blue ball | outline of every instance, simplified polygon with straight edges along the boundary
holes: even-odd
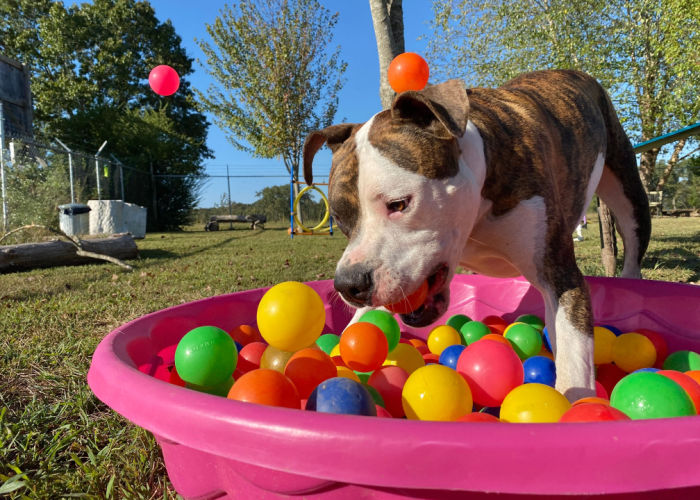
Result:
[[[552,350],[551,343],[549,337],[549,333],[547,327],[545,326],[542,331],[543,335],[544,345],[549,352],[553,352]]]
[[[547,357],[543,356],[533,356],[524,361],[523,365],[524,371],[524,383],[539,383],[554,387],[556,379],[555,363]]]
[[[610,325],[599,325],[613,332],[616,336],[620,336],[623,332],[621,330],[614,326]]]
[[[447,347],[443,350],[439,357],[439,363],[442,365],[447,366],[453,369],[456,369],[458,359],[463,351],[466,347],[465,345],[455,344]]]
[[[650,372],[654,373],[659,371],[659,369],[654,367],[644,367],[646,368],[641,368],[636,370],[633,372],[631,373],[644,372]]]
[[[308,410],[326,413],[372,416],[376,416],[376,408],[374,400],[367,389],[361,384],[351,379],[343,377],[335,377],[324,381],[315,388],[307,400],[306,409]]]

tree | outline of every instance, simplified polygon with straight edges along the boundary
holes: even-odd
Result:
[[[536,0],[529,2],[514,0],[489,0],[477,4],[469,0],[434,0],[436,16],[433,22],[434,35],[429,46],[434,72],[443,77],[461,77],[472,85],[497,85],[524,71],[558,67],[584,70],[596,76],[610,92],[628,134],[637,141],[645,141],[696,122],[700,114],[700,102],[697,98],[697,89],[700,85],[700,61],[697,56],[697,48],[700,44],[700,3],[695,0]],[[640,175],[647,190],[661,187],[672,171],[673,163],[667,163],[670,169],[655,186],[651,181],[660,149],[653,149],[641,155]],[[691,140],[677,143],[674,155],[677,159]]]
[[[193,95],[186,77],[193,72],[192,61],[181,46],[181,41],[170,22],[160,23],[148,1],[126,0],[101,0],[65,7],[62,1],[40,0],[1,0],[0,5],[0,51],[30,67],[34,105],[35,135],[44,142],[59,138],[73,149],[93,153],[108,139],[105,155],[112,153],[126,165],[148,173],[152,166],[155,175],[181,174],[189,177],[179,178],[156,177],[157,204],[153,207],[151,191],[143,188],[151,183],[151,177],[134,176],[135,183],[126,187],[126,192],[138,196],[127,199],[149,207],[149,222],[151,229],[173,229],[186,221],[186,212],[196,201],[198,184],[191,175],[202,171],[202,160],[212,155],[205,143],[208,124],[204,116],[195,109]],[[149,89],[147,78],[151,68],[163,63],[173,66],[181,77],[180,89],[171,97],[161,98]]]
[[[379,90],[381,102],[384,109],[388,109],[391,105],[395,94],[388,81],[387,73],[389,65],[394,58],[405,51],[403,17],[402,0],[369,0],[378,53],[380,69],[380,85]]]
[[[206,57],[207,70],[218,83],[205,92],[197,91],[203,109],[213,114],[218,125],[227,132],[227,138],[234,147],[262,158],[281,158],[287,170],[297,179],[304,139],[310,131],[330,125],[336,112],[346,64],[340,60],[339,47],[329,54],[327,50],[338,15],[332,14],[315,0],[259,0],[234,3],[232,7],[224,6],[214,23],[206,28],[212,42],[197,40]]]

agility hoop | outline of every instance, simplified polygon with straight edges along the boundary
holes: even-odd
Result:
[[[298,193],[293,203],[293,218],[299,228],[303,231],[301,234],[313,234],[328,233],[332,231],[330,225],[326,226],[329,220],[330,216],[329,202],[325,194],[316,186],[312,184],[305,187]],[[321,222],[312,228],[309,228],[302,223],[298,217],[299,205],[302,196],[311,189],[315,190],[320,194],[325,206],[325,213]]]

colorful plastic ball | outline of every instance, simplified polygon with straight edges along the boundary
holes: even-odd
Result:
[[[544,356],[532,356],[523,362],[524,374],[524,383],[540,383],[554,387],[556,380],[556,371],[554,361]]]
[[[581,398],[572,403],[572,406],[591,403],[592,404],[603,404],[608,405],[610,404],[609,399],[601,397],[595,396],[591,396],[587,397]]]
[[[362,383],[359,377],[354,371],[349,368],[345,366],[336,366],[337,375],[335,376],[349,378],[359,383]]]
[[[594,365],[613,363],[613,352],[612,354],[613,343],[615,342],[616,336],[612,331],[607,328],[599,326],[594,326]]]
[[[504,337],[509,340],[521,360],[525,360],[539,353],[542,347],[542,336],[539,330],[532,326],[526,323],[516,324],[504,333]]]
[[[580,403],[574,405],[561,416],[558,422],[589,422],[604,421],[627,420],[632,420],[628,416],[621,411],[604,403]]]
[[[288,351],[284,351],[269,344],[262,355],[260,361],[260,368],[276,370],[283,374],[288,361],[294,353]]]
[[[484,337],[484,336],[492,333],[489,327],[485,323],[478,321],[468,321],[462,325],[459,331],[463,339],[465,345],[469,345],[474,342]]]
[[[402,404],[402,390],[409,375],[404,369],[398,366],[384,366],[372,373],[368,380],[368,384],[377,390],[384,400],[386,409],[390,412],[393,417],[400,418],[405,415]]]
[[[463,314],[457,314],[450,316],[447,320],[445,324],[454,328],[459,331],[463,325],[472,319]]]
[[[388,70],[388,81],[393,90],[398,93],[410,90],[422,90],[428,82],[429,76],[429,68],[427,63],[420,55],[410,52],[405,52],[395,57],[390,64]]]
[[[667,377],[674,381],[684,389],[692,401],[697,413],[700,408],[700,385],[691,377],[684,373],[672,370],[658,370],[656,373]]]
[[[340,340],[340,336],[330,333],[321,335],[316,341],[316,344],[321,350],[330,355],[332,354],[333,348],[339,344]]]
[[[503,335],[499,334],[496,334],[490,333],[478,340],[481,341],[493,341],[499,343],[500,343],[509,347],[512,349],[512,344]]]
[[[359,321],[371,323],[380,328],[384,333],[387,339],[389,353],[398,345],[401,335],[400,328],[398,322],[391,313],[379,309],[375,309],[365,312],[359,319]]]
[[[342,377],[336,377],[324,381],[314,389],[307,401],[306,406],[306,410],[328,413],[373,416],[377,415],[376,406],[369,392],[363,384],[354,381],[348,378]]]
[[[330,356],[316,347],[309,347],[296,352],[290,357],[285,366],[284,373],[295,385],[299,393],[300,399],[307,399],[315,387],[323,381],[337,376],[337,369]]]
[[[219,383],[206,386],[202,385],[192,384],[188,382],[186,383],[186,387],[190,389],[209,394],[219,396],[226,397],[228,393],[234,382],[234,378],[230,377]]]
[[[501,406],[500,419],[505,422],[520,423],[548,423],[557,422],[571,406],[570,402],[560,393],[550,386],[536,383],[531,383],[515,387],[505,398]]]
[[[373,372],[367,372],[355,371],[355,373],[358,377],[361,383],[363,384],[367,384],[370,377]]]
[[[508,321],[499,316],[495,315],[489,315],[483,318],[482,318],[481,322],[485,324],[489,329],[492,333],[503,334],[503,332],[508,325]]]
[[[524,314],[517,317],[514,322],[519,322],[527,324],[531,326],[540,332],[542,331],[545,325],[544,321],[538,316],[534,314]]]
[[[375,405],[377,415],[375,415],[379,418],[392,418],[391,414],[388,410],[383,407],[379,405]]]
[[[459,332],[451,326],[445,325],[441,325],[432,329],[429,334],[427,340],[427,344],[430,351],[431,352],[439,356],[446,347],[453,345],[457,345],[461,344],[462,338]]]
[[[602,325],[599,326],[601,326],[608,329],[614,333],[617,336],[621,335],[624,332],[618,328],[612,325],[606,324]]]
[[[163,96],[169,96],[173,94],[178,90],[180,81],[179,75],[177,73],[173,68],[167,65],[158,65],[151,70],[148,77],[149,85],[156,94]]]
[[[391,365],[398,366],[404,369],[409,375],[419,368],[425,366],[425,362],[421,353],[413,345],[404,343],[399,343],[393,350],[389,352],[383,365]]]
[[[657,373],[645,372],[636,372],[628,375],[618,382],[611,394],[610,404],[624,413],[634,420],[643,419],[664,418],[695,415],[695,408],[689,396],[683,388],[671,379]]]
[[[457,364],[457,371],[464,376],[470,387],[474,402],[482,406],[491,407],[500,406],[507,394],[515,388],[523,383],[524,377],[523,365],[515,351],[508,345],[498,342],[482,339],[468,346],[461,354]]]
[[[613,361],[619,368],[628,373],[630,373],[641,368],[652,367],[656,360],[656,351],[652,342],[646,337],[640,334],[630,332],[616,337],[612,345],[612,353]]]
[[[668,346],[664,337],[659,332],[647,329],[641,328],[635,330],[635,332],[643,335],[649,339],[653,344],[657,354],[656,361],[653,366],[657,368],[662,368],[665,360],[668,355]]]
[[[694,370],[700,370],[700,354],[693,351],[685,350],[680,350],[669,354],[663,364],[663,369],[668,370],[673,370],[683,372]]]
[[[407,314],[412,312],[419,308],[424,303],[427,296],[429,287],[427,280],[424,280],[414,292],[407,296],[402,300],[391,304],[385,305],[385,308],[396,314]]]
[[[422,355],[424,360],[425,364],[435,364],[439,363],[440,358],[441,357],[436,354],[429,352]]]
[[[256,369],[241,376],[232,386],[228,394],[229,399],[252,403],[297,409],[301,407],[299,394],[295,385],[288,377],[276,370],[264,369]]]
[[[542,331],[543,341],[543,347],[547,349],[549,352],[553,352],[551,341],[549,334],[548,328],[545,326]]]
[[[176,368],[173,366],[171,372],[170,370],[170,374],[169,383],[182,387],[186,387],[186,382],[183,380],[181,378],[177,372]]]
[[[237,366],[233,377],[237,379],[242,375],[254,369],[260,368],[261,358],[268,346],[262,342],[252,342],[242,347],[239,353]]]
[[[409,339],[405,339],[405,343],[408,343],[412,345],[423,355],[430,352],[427,344],[424,340],[417,338],[413,338]],[[404,342],[404,339],[401,339],[401,342]]]
[[[699,385],[700,383],[700,370],[690,370],[683,372],[697,382]]]
[[[596,397],[599,397],[609,401],[609,391],[603,385],[600,381],[596,380],[595,383],[595,391]]]
[[[340,354],[346,366],[356,371],[370,372],[380,367],[385,360],[388,353],[388,344],[386,336],[381,329],[374,324],[366,322],[357,322],[347,327],[341,335],[339,344]]]
[[[262,342],[263,339],[259,331],[255,325],[242,324],[234,327],[229,331],[229,335],[237,342],[244,346],[252,342]]]
[[[364,382],[363,385],[367,390],[372,398],[376,406],[385,407],[385,403],[380,393],[373,387],[366,382]]]
[[[174,360],[180,377],[188,383],[198,386],[212,387],[217,386],[232,377],[236,367],[238,355],[232,338],[222,329],[212,326],[201,326],[189,331],[179,342],[176,349]]]
[[[462,376],[454,370],[439,364],[433,364],[418,369],[409,376],[403,388],[402,395],[403,408],[407,418],[414,420],[453,421],[472,411],[472,400],[470,388]]]
[[[600,383],[607,393],[611,394],[613,389],[618,382],[628,374],[613,363],[603,364],[596,367],[596,381]]]
[[[314,289],[304,283],[289,281],[275,285],[265,292],[258,305],[257,314],[257,324],[262,336],[270,345],[282,350],[292,352],[312,345],[318,339],[325,325],[325,309],[322,299]]]
[[[446,347],[442,352],[439,357],[438,362],[443,365],[456,370],[457,363],[460,355],[466,347],[466,346],[460,344],[456,344]]]
[[[491,423],[499,423],[501,422],[499,418],[495,416],[488,413],[482,412],[472,412],[468,413],[457,419],[458,422],[468,422]]]

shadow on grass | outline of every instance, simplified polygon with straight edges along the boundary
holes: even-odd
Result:
[[[212,244],[199,247],[188,252],[178,253],[160,249],[139,249],[139,256],[143,259],[169,260],[189,257],[209,251],[221,248],[233,242],[255,238],[262,236],[262,231],[251,231],[244,234],[233,235],[222,240],[214,242]],[[204,231],[192,231],[192,233],[202,233],[202,237],[207,234],[212,234]]]
[[[645,255],[642,265],[642,269],[654,270],[660,267],[667,269],[681,268],[690,270],[693,274],[688,278],[687,282],[696,282],[700,280],[700,257],[695,253],[680,246],[675,247],[649,251]],[[668,239],[658,238],[665,241],[678,240],[683,243],[683,238],[677,238],[673,237]],[[684,242],[687,243],[687,238]]]

